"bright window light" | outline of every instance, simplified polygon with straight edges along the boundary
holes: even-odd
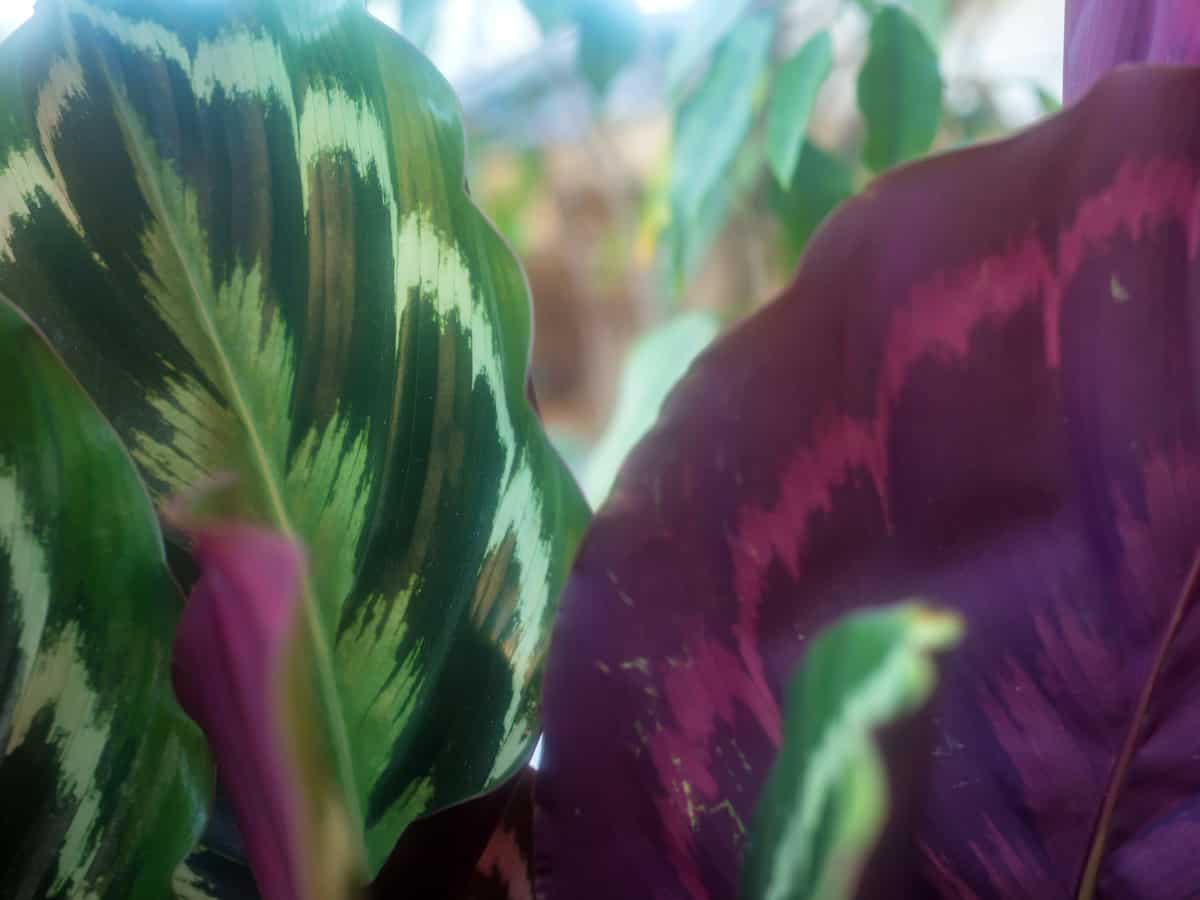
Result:
[[[0,38],[5,37],[21,25],[34,13],[34,0],[0,0]]]
[[[636,0],[636,4],[640,12],[645,15],[650,16],[676,13],[680,13],[688,9],[695,4],[696,0]]]

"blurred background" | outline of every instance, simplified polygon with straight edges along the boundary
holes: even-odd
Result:
[[[786,283],[814,229],[841,201],[864,188],[877,173],[915,157],[1004,136],[1057,109],[1060,101],[1064,0],[369,0],[369,11],[423,49],[452,84],[461,101],[469,140],[469,181],[476,199],[523,260],[534,298],[535,334],[532,373],[546,427],[596,503],[602,498],[626,451],[654,419],[663,395],[708,340],[772,298]],[[0,0],[0,37],[32,14],[32,0]]]

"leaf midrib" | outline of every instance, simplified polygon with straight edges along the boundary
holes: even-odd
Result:
[[[152,214],[162,225],[184,273],[195,311],[213,349],[224,379],[229,401],[249,438],[252,459],[265,486],[275,523],[288,537],[300,539],[292,524],[266,450],[221,339],[199,286],[200,282],[192,268],[173,220],[167,213],[159,182],[125,118],[132,113],[128,106],[128,100],[110,71],[106,60],[101,56],[100,65],[114,101],[114,116],[141,182],[145,187]],[[315,666],[323,703],[332,716],[332,742],[344,800],[350,820],[359,832],[360,845],[365,846],[362,831],[364,821],[359,806],[353,764],[340,697],[337,693],[332,651],[320,623],[313,586],[308,570],[305,566],[301,574],[303,604],[309,633],[315,652]]]
[[[1089,850],[1080,874],[1075,893],[1076,900],[1093,900],[1097,886],[1101,866],[1118,800],[1123,789],[1139,745],[1152,694],[1164,669],[1175,639],[1200,585],[1200,550],[1197,550],[1158,646],[1156,654],[1141,691],[1118,758],[1110,774],[1099,813],[1089,843]]]

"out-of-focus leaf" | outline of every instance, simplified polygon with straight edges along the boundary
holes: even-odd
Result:
[[[761,176],[764,154],[762,141],[752,132],[737,150],[735,157],[724,177],[718,178],[702,199],[699,209],[691,219],[685,219],[673,213],[669,225],[662,237],[669,254],[668,278],[663,291],[669,296],[676,296],[683,288],[687,279],[705,260],[708,252],[722,233],[729,217],[739,208]]]
[[[621,465],[629,452],[651,427],[657,418],[664,399],[696,357],[718,333],[720,325],[716,315],[696,310],[680,314],[638,338],[625,363],[615,408],[604,434],[588,458],[583,483],[585,496],[593,507],[599,506],[607,495]]]
[[[1200,5],[1178,0],[1143,0],[1133,3],[1122,0],[1065,0],[1064,102],[1071,103],[1083,96],[1096,80],[1108,70],[1121,64],[1143,62],[1195,64],[1200,58]]]
[[[195,526],[193,552],[201,573],[181,617],[174,649],[174,676],[181,705],[201,725],[213,750],[263,900],[335,900],[361,896],[363,850],[330,767],[325,735],[321,733],[312,690],[312,666],[306,651],[300,592],[305,570],[300,548],[287,537],[240,523],[213,522]]]
[[[900,4],[909,11],[915,21],[922,26],[934,47],[941,41],[944,32],[947,18],[947,0],[900,0]]]
[[[870,31],[868,55],[860,71],[857,90],[858,104],[866,123],[864,161],[872,170],[879,171],[916,157],[927,151],[936,135],[941,116],[942,79],[939,70],[937,52],[922,29],[900,7],[884,6],[874,15]]]
[[[1200,107],[1200,68],[1150,67],[1114,71],[1082,100],[1017,137],[916,163],[882,176],[816,233],[786,294],[706,349],[668,400],[658,424],[634,451],[589,532],[564,594],[546,675],[544,755],[537,779],[539,888],[548,900],[733,895],[749,817],[783,736],[781,694],[812,633],[849,611],[910,596],[933,598],[963,616],[967,637],[946,662],[932,709],[928,785],[901,835],[885,830],[884,841],[908,852],[909,874],[872,896],[1156,900],[1187,896],[1199,882],[1200,767],[1195,764],[1200,707],[1194,702],[1200,647],[1193,558],[1200,543],[1200,411],[1193,387],[1200,376],[1200,128],[1180,111]]]
[[[153,511],[133,465],[114,432],[35,330],[5,299],[0,301],[0,597],[0,893],[13,898],[104,897],[155,900],[167,896],[171,873],[200,834],[210,785],[208,762],[200,733],[175,704],[170,683],[170,644],[182,602],[169,572]]]
[[[355,3],[236,0],[226,4],[46,0],[30,23],[0,47],[0,284],[44,330],[128,446],[154,496],[161,499],[223,471],[238,476],[233,515],[302,540],[310,561],[301,591],[314,686],[355,828],[365,830],[371,869],[379,867],[406,823],[423,812],[478,794],[519,770],[536,734],[539,681],[548,625],[586,509],[572,479],[549,446],[524,393],[530,326],[527,287],[514,257],[464,192],[463,136],[453,93],[427,60]]]
[[[522,0],[523,4],[537,22],[540,28],[547,33],[570,22],[578,0]]]
[[[533,863],[532,831],[536,772],[531,767],[492,793],[420,819],[408,827],[372,887],[373,900],[406,900],[415,896],[425,900],[533,900]]]
[[[426,48],[433,34],[437,19],[439,0],[398,0],[400,12],[401,33],[419,48]]]
[[[702,0],[689,10],[687,23],[677,39],[668,59],[666,68],[667,88],[669,94],[676,95],[682,90],[687,80],[714,50],[731,34],[752,5],[750,0]]]
[[[828,31],[816,34],[797,50],[775,73],[766,124],[766,156],[778,183],[786,190],[791,184],[796,165],[800,157],[810,116],[818,91],[833,67],[832,44]]]
[[[678,113],[674,131],[670,194],[673,220],[688,224],[694,220],[718,181],[725,177],[744,141],[752,120],[756,87],[767,66],[772,31],[770,19],[762,14],[745,19],[732,33],[718,51],[712,68]]]
[[[577,0],[575,16],[579,29],[579,67],[587,80],[598,95],[604,95],[614,77],[634,56],[639,46],[641,35],[637,10],[626,0]]]
[[[770,204],[781,227],[787,268],[793,268],[812,234],[831,211],[853,194],[853,172],[847,163],[811,142],[806,142],[797,164],[790,188],[784,192],[775,183],[771,183]]]
[[[1045,115],[1051,115],[1058,112],[1061,108],[1062,104],[1058,98],[1043,86],[1036,83],[1033,87],[1041,112]]]
[[[743,900],[847,900],[854,896],[867,857],[880,834],[888,814],[888,783],[875,735],[884,727],[908,716],[926,702],[937,678],[932,655],[958,642],[962,624],[957,617],[910,605],[849,615],[814,638],[788,688],[783,727],[783,745],[764,786],[749,837],[742,876]]]

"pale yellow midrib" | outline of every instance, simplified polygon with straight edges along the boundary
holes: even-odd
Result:
[[[230,401],[250,440],[253,458],[260,471],[277,524],[288,537],[299,537],[289,518],[268,457],[230,363],[198,286],[198,281],[166,210],[158,181],[152,174],[149,162],[143,155],[138,141],[131,135],[124,115],[133,113],[127,109],[127,99],[110,72],[106,61],[101,57],[101,68],[113,96],[117,122],[135,165],[144,176],[141,180],[149,196],[153,213],[163,227],[184,273],[196,312],[211,343],[231,395]],[[351,822],[359,830],[360,844],[365,847],[362,830],[365,823],[359,807],[352,757],[344,726],[345,718],[337,692],[332,652],[322,629],[309,573],[306,566],[301,574],[305,614],[315,651],[318,680],[325,704],[335,718],[333,742],[343,789],[342,793]]]

